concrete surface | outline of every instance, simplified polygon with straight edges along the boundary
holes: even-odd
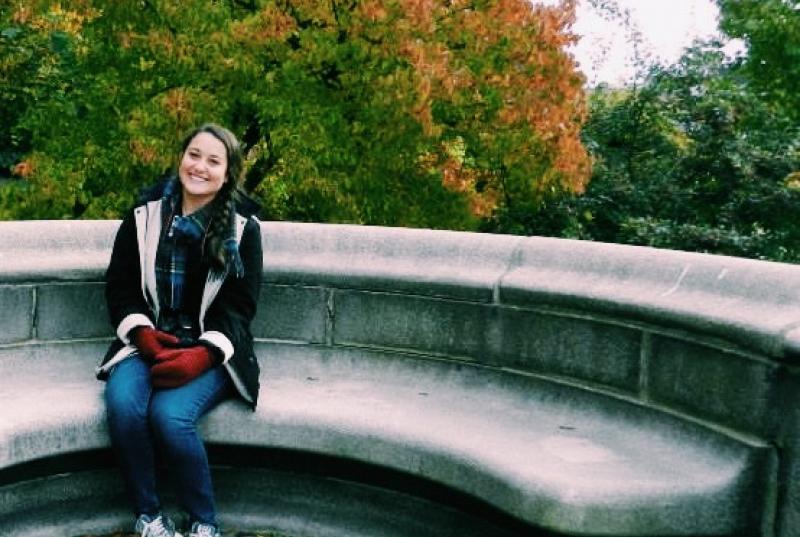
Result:
[[[796,364],[800,351],[800,267],[681,252],[534,237],[509,237],[439,231],[263,222],[265,273],[259,314],[253,326],[263,370],[264,399],[254,415],[234,403],[224,404],[204,422],[204,432],[214,445],[286,450],[353,461],[426,479],[487,503],[515,518],[566,535],[707,535],[784,537],[800,535],[799,388]],[[0,528],[34,489],[15,477],[19,468],[108,447],[99,391],[91,373],[111,335],[102,301],[102,280],[117,222],[3,222],[0,229],[0,369],[5,384],[0,397]],[[52,477],[54,489],[80,497],[80,492]]]
[[[733,535],[758,532],[765,520],[752,506],[763,502],[761,491],[776,454],[765,444],[740,442],[637,405],[572,388],[474,366],[364,350],[263,343],[257,348],[263,364],[264,395],[255,414],[236,401],[217,408],[203,423],[204,438],[213,444],[277,448],[340,457],[420,476],[478,498],[535,526],[568,534],[637,535]],[[66,454],[108,447],[101,396],[102,384],[84,380],[99,350],[98,344],[65,344],[0,350],[7,385],[15,388],[4,393],[4,413],[10,417],[0,425],[0,467]],[[18,496],[12,496],[0,510],[0,519],[17,509]],[[63,368],[65,361],[84,367]]]

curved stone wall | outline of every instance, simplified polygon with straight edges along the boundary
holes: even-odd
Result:
[[[261,344],[371,352],[400,352],[420,359],[476,366],[586,392],[601,398],[618,401],[710,431],[741,445],[773,450],[774,461],[758,466],[765,488],[758,493],[760,535],[800,535],[800,467],[797,359],[800,351],[800,268],[790,265],[646,248],[533,237],[515,237],[440,231],[334,225],[263,223],[264,273],[262,300],[253,330]],[[101,348],[110,335],[103,299],[103,275],[118,221],[47,222],[0,222],[0,372],[11,363],[2,356],[63,344]],[[21,461],[12,453],[1,453],[0,468]]]

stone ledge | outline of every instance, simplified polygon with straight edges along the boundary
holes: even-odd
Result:
[[[307,284],[378,291],[407,292],[414,294],[490,302],[497,282],[507,269],[521,238],[509,236],[418,229],[319,224],[304,224],[271,222],[262,224],[265,279],[275,283]]]
[[[263,398],[255,414],[237,402],[224,403],[201,423],[205,440],[215,444],[282,448],[336,456],[395,469],[430,479],[482,499],[517,518],[551,530],[580,535],[756,535],[761,524],[759,508],[765,477],[773,474],[774,450],[757,442],[741,442],[638,405],[481,367],[395,355],[311,346],[259,344],[263,370]],[[93,380],[90,370],[104,342],[37,346],[0,351],[5,374],[4,413],[13,418],[0,423],[0,468],[35,459],[108,446],[101,400],[102,383]]]
[[[268,222],[262,224],[265,281],[274,284],[303,285],[391,292],[527,307],[557,306],[681,329],[724,339],[774,358],[794,362],[800,358],[800,266],[640,247],[538,237],[521,237],[416,229]],[[44,221],[40,222],[0,222],[0,281],[8,282],[76,280],[102,281],[118,221]]]
[[[800,266],[713,255],[621,245],[537,237],[527,239],[520,248],[518,264],[504,276],[499,286],[501,303],[517,305],[548,304],[597,312],[718,337],[775,358],[784,358],[787,344],[785,332],[800,323]]]
[[[0,281],[12,282],[31,281],[59,281],[86,280],[101,281],[108,264],[115,234],[120,222],[114,220],[100,221],[22,221],[0,222],[0,266]]]
[[[800,358],[800,338],[785,334],[800,325],[800,267],[785,264],[633,246],[540,237],[519,237],[438,231],[313,224],[265,223],[261,225],[264,234],[265,278],[269,281],[424,295],[526,307],[553,306],[612,315],[619,318],[656,324],[729,340],[745,348],[779,359]]]

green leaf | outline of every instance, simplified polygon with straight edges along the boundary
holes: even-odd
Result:
[[[17,27],[10,27],[2,30],[0,34],[3,38],[12,39],[16,38],[23,31]]]

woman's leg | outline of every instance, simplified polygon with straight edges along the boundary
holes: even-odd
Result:
[[[165,456],[176,485],[178,500],[189,515],[191,521],[217,525],[213,491],[210,472],[204,444],[197,431],[197,420],[232,393],[230,379],[223,367],[215,367],[185,385],[177,388],[157,390],[153,393],[150,410],[150,417],[152,429]]]
[[[122,471],[128,492],[133,504],[135,517],[143,514],[153,517],[159,514],[161,506],[156,492],[155,465],[153,441],[148,419],[148,408],[152,391],[148,366],[137,354],[125,359],[114,367],[106,384],[105,393],[108,425],[113,448]]]

